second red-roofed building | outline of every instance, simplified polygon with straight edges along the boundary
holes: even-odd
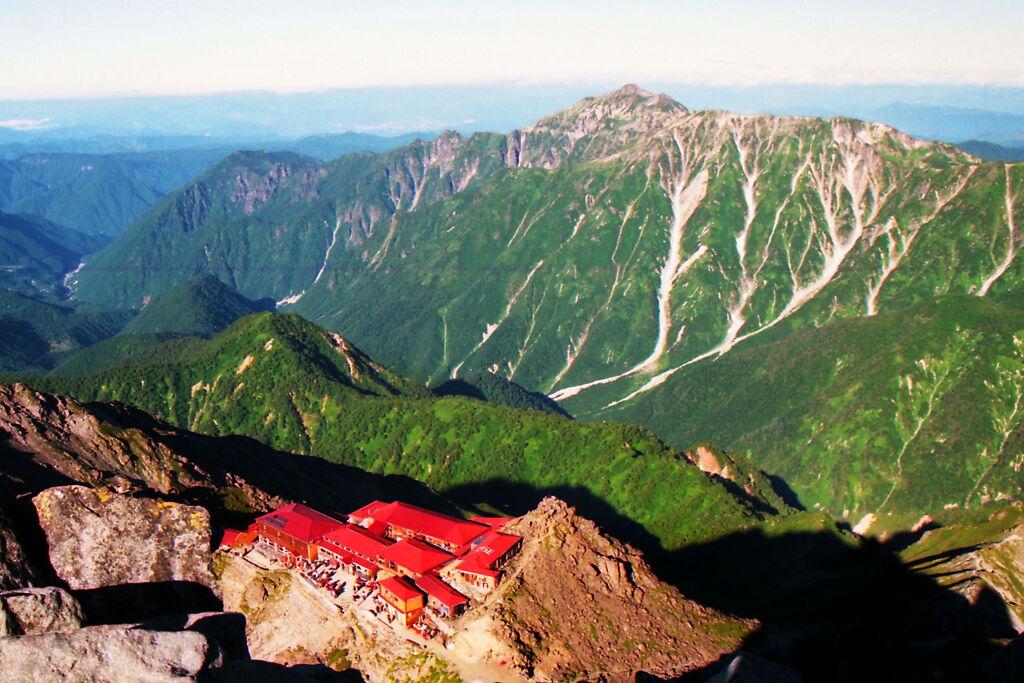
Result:
[[[495,531],[491,531],[468,552],[461,556],[459,560],[448,567],[445,572],[456,579],[481,588],[494,589],[501,576],[501,570],[521,549],[522,537]]]
[[[396,540],[407,538],[417,539],[451,552],[457,554],[489,531],[489,526],[431,511],[399,501],[388,503],[376,501],[348,515],[349,521],[364,527],[384,528],[383,535]]]
[[[419,577],[444,564],[454,559],[454,556],[435,547],[414,539],[405,538],[388,547],[380,554],[388,568],[407,574],[414,577]]]
[[[319,549],[319,558],[333,560],[345,566],[346,570],[366,578],[376,576],[379,566],[386,566],[384,555],[388,548],[393,545],[391,541],[360,527],[346,524],[326,534],[318,543]]]
[[[434,574],[425,574],[415,580],[415,585],[427,595],[427,606],[434,610],[443,617],[454,617],[463,613],[470,603],[468,598],[449,586]]]
[[[300,504],[292,503],[258,518],[255,523],[255,531],[259,541],[278,551],[309,560],[317,559],[317,541],[327,533],[343,526],[345,523]]]

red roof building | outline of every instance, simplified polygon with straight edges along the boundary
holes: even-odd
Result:
[[[427,595],[427,605],[445,617],[457,616],[464,612],[469,602],[468,598],[446,584],[434,574],[425,574],[415,580],[415,585]]]
[[[219,547],[235,547],[238,538],[243,532],[235,529],[225,528],[222,533],[221,539],[217,545]]]
[[[349,520],[364,527],[374,524],[386,523],[385,535],[392,539],[412,538],[421,540],[451,552],[457,552],[486,533],[490,529],[486,525],[438,513],[398,501],[387,503],[376,501],[350,514]]]
[[[318,559],[330,561],[341,567],[348,573],[368,579],[372,579],[378,574],[379,568],[377,564],[358,556],[352,554],[338,547],[321,541],[318,545]]]
[[[476,523],[485,525],[495,530],[500,529],[508,523],[511,522],[513,518],[503,517],[471,517],[470,520]]]
[[[414,539],[405,538],[386,548],[380,555],[388,568],[418,577],[455,558],[452,555],[435,547]]]
[[[377,500],[372,502],[353,512],[348,515],[348,521],[352,524],[364,526],[372,522],[377,511],[389,503]]]
[[[495,531],[491,531],[456,563],[451,566],[451,571],[460,579],[474,585],[494,589],[500,576],[502,567],[520,551],[522,542],[521,537]]]
[[[328,533],[318,542],[321,549],[338,554],[345,552],[361,558],[377,565],[385,565],[384,552],[391,546],[392,542],[365,529],[353,525],[345,524]]]
[[[298,557],[309,559],[315,559],[317,552],[316,541],[330,531],[341,527],[345,523],[300,504],[292,503],[256,519],[255,526],[259,539],[274,548]]]

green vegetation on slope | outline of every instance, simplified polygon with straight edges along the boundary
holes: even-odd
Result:
[[[188,336],[213,337],[239,318],[267,309],[238,294],[214,277],[207,276],[180,284],[159,296],[153,298],[123,330],[124,334],[137,334],[170,333]]]
[[[266,308],[239,295],[215,278],[208,276],[178,285],[151,300],[116,336],[84,349],[67,359],[52,371],[54,375],[69,376],[82,375],[101,370],[145,349],[177,338],[193,336],[210,339],[240,318]]]
[[[91,346],[117,333],[135,313],[131,311],[107,309],[102,307],[51,303],[38,300],[14,292],[0,290],[0,372],[46,372],[80,349]]]
[[[24,380],[41,390],[67,394],[83,400],[115,400],[125,402],[186,428],[213,435],[246,434],[282,450],[305,453],[379,473],[409,476],[468,503],[489,499],[491,491],[503,491],[521,505],[532,503],[541,493],[556,492],[619,533],[651,534],[668,548],[724,533],[758,518],[750,506],[647,431],[627,424],[579,424],[555,415],[513,409],[457,398],[431,399],[425,390],[382,369],[340,338],[296,316],[262,313],[240,320],[213,341],[181,345],[176,342],[149,350],[151,365],[120,365],[84,378],[32,378]]]
[[[869,319],[948,295],[991,297],[1017,291],[1024,279],[1017,238],[1024,185],[1024,165],[981,163],[951,145],[915,140],[888,127],[844,118],[820,119],[689,111],[671,99],[628,87],[581,103],[510,135],[443,136],[378,155],[348,155],[325,165],[296,155],[236,154],[161,204],[81,270],[78,291],[85,300],[133,303],[206,271],[215,273],[247,297],[267,297],[345,336],[396,372],[434,384],[475,372],[493,371],[530,390],[548,393],[583,421],[625,416],[644,426],[694,440],[708,438],[758,454],[760,465],[785,475],[808,505],[825,504],[833,513],[914,510],[933,504],[975,504],[1005,491],[958,489],[966,476],[975,484],[998,450],[1003,408],[977,410],[947,442],[959,456],[922,462],[928,429],[917,429],[935,367],[956,365],[973,343],[964,331],[959,342],[925,354],[936,363],[916,370],[883,360],[871,381],[896,401],[901,381],[913,383],[894,414],[887,403],[857,413],[854,428],[819,407],[794,405],[817,391],[779,380],[769,393],[820,420],[756,425],[749,431],[697,428],[696,413],[712,425],[729,420],[744,425],[774,407],[732,417],[675,400],[681,378],[762,345],[846,319]],[[712,386],[738,404],[764,400],[741,371]]]
[[[88,234],[114,236],[121,232],[164,195],[191,179],[203,169],[228,153],[227,149],[206,148],[113,154],[36,153],[22,155],[0,166],[0,208],[8,212],[34,214]]]
[[[0,288],[16,291],[28,295],[45,294],[59,297],[63,292],[62,283],[64,276],[79,265],[84,255],[94,252],[107,243],[107,239],[70,230],[37,217],[0,213]]]
[[[567,415],[558,405],[544,394],[529,391],[523,387],[491,372],[480,371],[466,374],[456,379],[450,379],[432,390],[436,396],[462,396],[519,409],[524,409]]]
[[[1012,301],[950,295],[895,312],[864,318],[842,320],[756,347],[738,350],[714,361],[693,366],[668,379],[663,393],[650,393],[610,414],[618,418],[648,424],[676,445],[707,438],[750,455],[759,466],[784,478],[806,506],[821,505],[835,514],[897,513],[920,514],[952,505],[973,505],[1022,495],[1019,469],[1024,459],[1024,311]]]

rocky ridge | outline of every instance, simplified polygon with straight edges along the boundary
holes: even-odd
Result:
[[[487,597],[482,606],[461,619],[451,645],[455,653],[493,663],[506,660],[524,679],[546,681],[573,680],[604,681],[632,681],[639,670],[667,679],[704,667],[737,648],[741,639],[758,625],[753,621],[734,618],[697,604],[655,576],[638,551],[603,534],[599,528],[561,500],[550,496],[531,512],[507,525],[506,530],[524,537],[524,546],[498,591]]]
[[[948,294],[987,300],[1013,292],[1023,282],[1016,237],[1024,165],[984,163],[946,144],[916,140],[887,126],[843,118],[823,119],[692,111],[666,97],[630,86],[589,99],[510,135],[445,136],[376,156],[355,154],[330,163],[314,197],[292,201],[279,194],[247,214],[222,191],[218,200],[228,208],[191,226],[159,211],[137,224],[80,272],[80,296],[110,303],[132,302],[213,269],[251,298],[269,297],[353,340],[375,358],[406,375],[438,384],[464,373],[493,371],[523,386],[546,393],[579,418],[623,419],[671,434],[678,449],[708,437],[693,430],[679,434],[676,396],[713,363],[766,343],[849,319],[871,320]],[[925,405],[932,393],[918,377],[900,385],[902,373],[885,378],[868,429],[885,442],[871,452],[894,454],[849,469],[877,471],[890,480],[919,468],[932,446],[909,443],[908,435],[942,429]],[[805,506],[825,505],[834,513],[927,511],[900,486],[890,498],[875,482],[861,499],[845,468],[832,468],[828,481],[798,484]],[[992,418],[975,430],[959,431],[936,446],[952,458],[963,449],[993,458],[1003,431]],[[770,443],[779,420],[760,418],[722,444],[755,456]],[[907,370],[920,360],[926,380],[954,387],[959,377],[930,376],[933,354],[916,350]],[[812,443],[807,453],[833,460],[845,434]],[[1014,405],[1015,388],[992,382],[986,398]],[[796,452],[810,437],[788,429],[781,451]],[[743,402],[743,383],[712,390]],[[142,264],[112,281],[107,274],[126,262]],[[274,160],[238,158],[236,163],[262,169]],[[792,401],[813,406],[816,385]],[[816,434],[814,420],[797,427]],[[908,398],[912,415],[897,414]],[[971,462],[979,476],[989,463]],[[178,271],[146,265],[174,263]]]

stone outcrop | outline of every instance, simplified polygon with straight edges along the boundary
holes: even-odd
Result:
[[[605,536],[594,523],[578,515],[575,510],[557,498],[545,498],[535,510],[509,524],[506,530],[524,537],[523,551],[513,562],[500,588],[463,620],[451,645],[458,656],[496,663],[507,662],[519,676],[533,680],[632,681],[639,670],[668,679],[707,665],[735,648],[743,635],[757,626],[755,622],[731,618],[693,602],[655,576],[636,549]]]
[[[77,600],[66,591],[58,587],[27,588],[0,593],[0,636],[11,636],[73,631],[83,627],[83,611]]]
[[[1004,629],[1019,633],[1024,630],[1024,590],[1019,579],[1024,573],[1024,503],[1018,502],[994,512],[987,520],[974,524],[952,525],[928,530],[901,554],[909,568],[932,577],[940,584],[966,598],[978,617],[989,624],[1001,623]]]
[[[47,489],[32,499],[48,543],[50,561],[58,576],[74,590],[93,589],[124,584],[163,582],[192,582],[212,588],[216,585],[209,567],[211,536],[209,513],[203,508],[159,500],[136,498],[81,486],[66,486]]]
[[[38,681],[96,682],[117,681],[153,682],[193,680],[203,670],[220,662],[210,659],[211,649],[206,637],[195,631],[164,632],[120,627],[94,626],[67,633],[53,633],[0,638],[0,670],[6,683],[34,683]]]

